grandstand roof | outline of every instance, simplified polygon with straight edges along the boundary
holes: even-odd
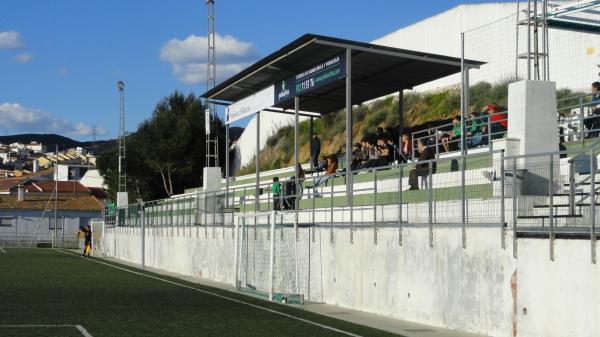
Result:
[[[299,73],[327,59],[343,53],[347,49],[351,49],[352,88],[352,104],[357,104],[406,89],[460,72],[461,68],[461,59],[452,57],[402,49],[312,34],[306,34],[257,62],[203,94],[202,97],[226,104],[236,102],[269,86]],[[317,88],[301,96],[302,110],[324,114],[345,107],[345,81],[340,79]],[[293,99],[276,104],[275,107],[286,109],[293,108]],[[476,69],[485,62],[465,60],[465,66]]]

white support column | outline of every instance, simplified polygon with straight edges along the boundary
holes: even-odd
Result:
[[[558,131],[556,96],[556,82],[536,81],[524,80],[509,84],[508,109],[508,124],[507,139],[519,139],[519,155],[538,153],[558,151],[558,146],[559,142]],[[523,164],[530,164],[542,161],[548,161],[548,157],[534,157],[523,159]]]

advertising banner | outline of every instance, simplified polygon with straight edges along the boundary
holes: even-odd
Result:
[[[231,123],[258,112],[266,108],[272,107],[274,104],[274,86],[272,85],[256,93],[230,105],[226,109],[226,125]]]
[[[341,54],[320,63],[304,71],[275,84],[274,103],[277,104],[288,100],[294,97],[308,92],[326,84],[345,77],[345,54]]]

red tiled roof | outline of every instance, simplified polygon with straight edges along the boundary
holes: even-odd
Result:
[[[16,195],[0,195],[0,209],[11,209],[34,210],[54,209],[54,199],[47,196],[33,195],[26,195],[24,201],[19,202]],[[88,196],[59,195],[57,203],[57,210],[69,210],[92,211],[100,211],[103,209],[103,205],[94,197],[90,195]]]
[[[77,181],[58,181],[58,190],[59,194],[91,194],[90,190]],[[26,186],[26,191],[34,193],[53,193],[55,186],[55,181],[38,181],[36,182],[32,182]]]
[[[20,177],[18,178],[10,178],[0,179],[0,191],[6,192],[13,188],[15,188],[18,184],[27,179],[27,178]]]

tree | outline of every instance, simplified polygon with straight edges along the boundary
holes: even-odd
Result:
[[[172,196],[183,192],[185,188],[201,186],[203,169],[205,162],[205,118],[203,105],[198,98],[191,94],[186,96],[177,91],[160,101],[156,106],[151,117],[140,124],[136,132],[127,137],[127,166],[128,188],[132,199],[139,198],[149,200]],[[117,149],[104,153],[98,160],[98,167],[108,183],[110,193],[115,194],[117,183]],[[218,132],[219,139],[224,141],[224,129],[222,121],[215,119],[212,123],[212,130]],[[219,146],[219,157],[224,159],[225,151],[225,146],[221,140]]]

